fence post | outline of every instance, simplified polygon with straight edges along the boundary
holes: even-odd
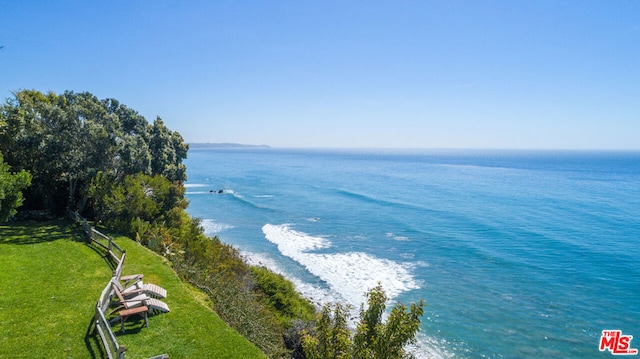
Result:
[[[117,355],[118,359],[123,359],[125,358],[126,346],[119,346],[118,348]]]

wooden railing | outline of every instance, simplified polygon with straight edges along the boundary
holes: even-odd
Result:
[[[112,330],[109,322],[106,318],[106,313],[108,309],[114,293],[113,286],[110,280],[104,289],[96,305],[95,318],[95,326],[109,359],[124,359],[125,357],[126,347],[119,344]]]
[[[68,213],[70,218],[81,225],[84,231],[92,242],[105,249],[113,260],[115,260],[118,264],[124,257],[125,251],[115,243],[111,237],[105,235],[97,230],[89,224],[87,220],[80,215],[77,211],[69,211]]]

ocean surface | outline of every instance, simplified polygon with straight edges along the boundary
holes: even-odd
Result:
[[[239,248],[250,261],[270,267],[291,279],[300,291],[318,304],[339,301],[359,307],[365,292],[380,282],[392,301],[407,303],[425,299],[426,305],[418,343],[414,350],[420,358],[609,358],[612,353],[598,351],[602,330],[619,329],[625,335],[634,335],[631,348],[640,348],[640,152],[405,150],[220,149],[193,149],[187,159],[189,214],[202,219],[205,232]]]

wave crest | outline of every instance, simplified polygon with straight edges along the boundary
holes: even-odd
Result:
[[[215,235],[230,229],[235,228],[231,225],[222,223],[215,222],[214,220],[210,219],[202,219],[201,224],[202,227],[206,235]]]
[[[312,274],[326,282],[330,288],[350,304],[357,307],[362,303],[366,291],[374,287],[380,282],[388,296],[393,299],[403,292],[418,288],[417,284],[408,267],[399,263],[361,252],[335,253],[312,253],[314,251],[331,247],[331,242],[325,238],[310,235],[291,229],[289,224],[276,225],[266,224],[262,229],[266,239],[278,246],[278,250],[284,255],[294,260],[303,266]]]

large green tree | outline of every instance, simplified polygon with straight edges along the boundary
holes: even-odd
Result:
[[[16,209],[22,204],[23,200],[22,191],[30,185],[31,177],[29,173],[23,170],[17,173],[11,173],[9,165],[4,162],[2,152],[0,152],[0,222],[6,221],[16,213]]]

